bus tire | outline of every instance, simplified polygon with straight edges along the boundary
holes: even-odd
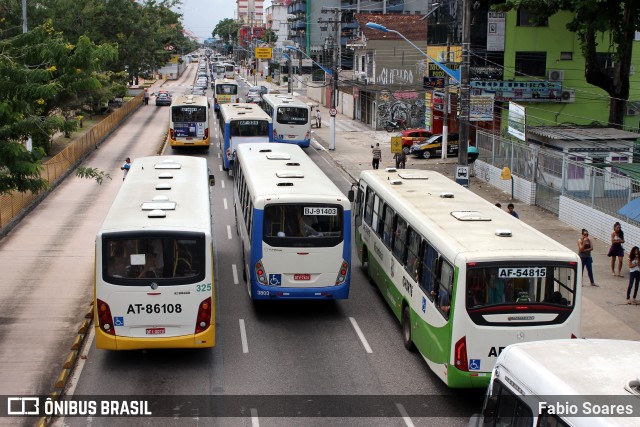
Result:
[[[408,305],[404,305],[402,315],[402,331],[403,343],[405,348],[410,351],[414,351],[415,347],[412,340],[411,327],[410,313],[410,309]]]

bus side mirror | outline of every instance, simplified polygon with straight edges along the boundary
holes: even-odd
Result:
[[[482,413],[485,419],[486,420],[494,419],[497,406],[498,398],[497,396],[489,396],[486,400],[484,409]]]
[[[215,176],[213,174],[209,174],[209,185],[211,186],[215,186]]]
[[[354,190],[349,190],[348,195],[348,200],[352,203],[353,203],[355,198],[354,197]]]

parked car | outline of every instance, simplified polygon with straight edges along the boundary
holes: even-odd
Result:
[[[260,86],[252,86],[254,87],[250,87],[247,94],[247,97],[258,96],[256,97],[261,97],[261,91]]]
[[[437,135],[433,135],[423,143],[415,144],[411,147],[410,154],[416,157],[427,159],[434,157],[440,156],[442,152],[442,140],[443,136],[441,133]],[[453,155],[458,156],[459,140],[458,134],[449,134],[447,141],[447,155]]]
[[[172,99],[171,95],[167,92],[161,92],[156,95],[156,106],[170,106],[172,101]]]
[[[430,131],[420,128],[416,128],[412,129],[403,130],[398,136],[402,136],[402,142],[403,150],[405,154],[409,154],[413,145],[421,143],[425,141],[434,134]]]
[[[262,100],[261,96],[254,93],[251,93],[247,95],[246,100],[247,103],[258,103]]]

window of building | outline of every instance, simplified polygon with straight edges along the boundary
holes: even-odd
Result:
[[[628,157],[626,156],[612,156],[611,159],[611,163],[628,163],[629,161]],[[618,175],[625,176],[627,175],[622,171],[614,167],[611,167],[611,172]]]
[[[569,156],[568,159],[569,160],[568,165],[567,175],[568,179],[583,179],[585,175],[584,166],[584,158],[579,156]]]
[[[572,60],[573,58],[573,52],[562,52],[561,51],[559,60]]]
[[[536,18],[534,12],[530,10],[524,8],[520,8],[517,12],[517,26],[536,27],[544,26],[548,26],[548,19],[546,18],[540,20]]]
[[[516,52],[515,61],[515,76],[533,76],[542,77],[546,76],[546,52]]]

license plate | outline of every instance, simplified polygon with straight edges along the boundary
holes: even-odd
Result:
[[[297,136],[295,135],[288,135],[286,136],[290,139],[293,139]]]
[[[146,334],[148,335],[152,335],[165,334],[165,328],[146,328]]]
[[[309,280],[311,279],[311,275],[309,274],[294,274],[294,280]]]
[[[194,138],[190,137],[187,137],[186,140],[191,140]]]

